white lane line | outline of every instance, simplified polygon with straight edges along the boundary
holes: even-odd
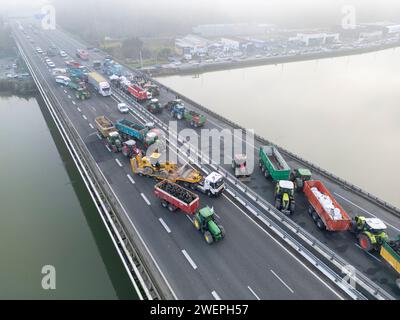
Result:
[[[150,201],[149,201],[145,195],[146,194],[141,193],[141,195],[144,200],[147,204],[149,207],[151,205]]]
[[[211,293],[213,296],[215,300],[221,300],[221,299],[217,293],[216,291],[212,291]]]
[[[82,115],[83,119],[87,120],[87,117],[84,115]]]
[[[271,269],[270,268],[271,273],[287,288],[291,293],[295,293],[294,292],[280,277]]]
[[[346,201],[359,209],[372,216],[372,217],[379,218],[376,215],[359,206],[353,202],[346,198],[335,192],[333,193],[342,199]],[[400,232],[400,229],[390,224],[385,221],[383,222],[387,225],[388,225],[397,231]],[[383,221],[382,218],[381,220]]]
[[[105,146],[109,152],[113,152],[111,150],[108,146],[109,145],[105,145]]]
[[[70,100],[72,98],[69,94],[68,97]]]
[[[121,162],[120,163],[119,159],[115,159],[115,160],[119,167],[122,167],[123,166]]]
[[[185,215],[189,220],[192,224],[193,222],[193,220],[190,216],[186,215]]]
[[[79,112],[83,112],[82,111],[78,106],[77,109]]]
[[[366,253],[371,257],[377,261],[379,262],[383,262],[381,260],[369,252],[363,249],[362,248],[359,244],[355,243],[355,246],[362,250],[362,251]]]
[[[90,128],[94,129],[94,127],[90,122],[89,124]]]
[[[67,92],[67,90],[64,90],[65,95]]]
[[[189,255],[186,251],[187,250],[182,250],[182,252],[185,257],[191,265],[193,269],[195,269],[196,271],[197,267],[197,266]]]
[[[130,174],[127,174],[127,176],[129,180],[131,183],[131,184],[135,184],[135,182],[133,178],[132,178]]]
[[[90,107],[95,111],[96,113],[96,108],[95,107]]]
[[[162,225],[167,232],[167,233],[171,233],[171,231],[167,224],[166,224],[162,218],[159,218],[159,220]]]
[[[247,287],[251,293],[255,296],[257,300],[261,300],[258,296],[253,290],[250,286]]]
[[[73,103],[71,104],[76,105],[76,102],[74,101],[71,102]]]

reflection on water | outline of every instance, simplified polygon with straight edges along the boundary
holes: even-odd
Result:
[[[215,72],[203,74],[197,79],[190,76],[174,76],[157,79],[162,83],[248,128],[254,128],[256,132],[382,198],[400,207],[400,195],[397,183],[400,177],[399,165],[400,157],[400,49],[390,49],[384,51],[355,56],[343,57]]]
[[[0,299],[97,299],[136,298],[135,292],[87,191],[60,137],[52,136],[35,98],[23,99],[15,97],[0,97],[1,138],[0,143],[0,293]],[[56,290],[42,290],[41,283],[43,275],[41,272],[43,265],[53,265],[56,270]],[[53,124],[49,122],[52,132],[56,132]]]

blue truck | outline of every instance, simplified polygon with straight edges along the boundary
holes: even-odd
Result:
[[[147,147],[151,145],[156,141],[157,141],[159,137],[159,133],[157,129],[154,129],[154,125],[149,123],[150,124],[143,125],[133,122],[127,119],[121,119],[115,123],[115,126],[124,140],[128,140],[132,139],[136,141],[140,141]]]

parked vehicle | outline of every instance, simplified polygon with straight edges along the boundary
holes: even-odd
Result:
[[[199,196],[192,192],[175,183],[171,182],[167,180],[164,180],[155,185],[154,190],[155,196],[160,199],[162,206],[172,212],[176,211],[178,209],[185,213],[190,215],[194,215],[198,208],[200,203],[200,199]]]
[[[93,62],[93,68],[96,70],[100,70],[102,66],[102,65],[101,61],[97,60]]]
[[[309,202],[308,212],[320,230],[337,231],[347,231],[350,227],[351,219],[342,207],[335,199],[329,191],[323,184],[321,181],[315,180],[304,181],[304,186],[303,190],[305,195]]]
[[[55,79],[56,82],[63,85],[67,86],[71,81],[71,79],[65,76],[56,76]]]
[[[151,95],[146,91],[137,85],[136,84],[132,84],[126,88],[127,92],[131,94],[137,101],[144,101],[150,99],[151,99]]]
[[[82,60],[86,61],[89,60],[89,55],[87,51],[82,49],[77,49],[76,54],[76,56]]]
[[[244,154],[236,154],[233,159],[232,162],[232,168],[234,171],[235,177],[242,180],[247,179],[250,177],[250,173],[247,167],[247,156]]]
[[[162,111],[162,109],[161,104],[160,104],[158,99],[151,99],[150,103],[146,106],[146,107],[148,111],[154,114],[161,113]]]
[[[189,111],[187,110],[184,115],[184,119],[188,122],[189,122],[191,126],[196,128],[200,127],[204,125],[206,121],[206,116],[200,114],[194,111]]]
[[[118,103],[117,107],[120,113],[125,114],[129,112],[129,109],[127,105],[125,104],[127,103]]]
[[[88,83],[92,85],[97,92],[101,95],[105,97],[111,95],[111,89],[110,85],[101,75],[96,72],[91,72],[87,74],[88,79]]]
[[[66,58],[68,56],[66,52],[62,50],[60,50],[59,55],[64,58]]]
[[[276,185],[274,194],[275,202],[275,207],[282,212],[287,215],[289,215],[293,214],[295,210],[294,187],[294,183],[291,181],[283,180],[279,180]]]
[[[290,180],[294,182],[295,185],[295,189],[298,191],[303,190],[305,180],[306,181],[307,181],[311,180],[312,174],[310,170],[305,168],[300,168],[293,170],[290,175]]]
[[[128,140],[133,139],[133,140],[142,142],[146,148],[155,143],[159,139],[160,135],[158,131],[154,128],[154,124],[150,123],[145,125],[142,125],[138,123],[133,122],[127,119],[122,119],[117,121],[115,126],[120,133],[124,140]]]
[[[287,163],[281,155],[276,147],[270,146],[261,146],[259,152],[259,165],[266,178],[271,177],[273,181],[285,180],[289,180],[289,177],[291,170]]]
[[[131,166],[133,172],[141,176],[149,176],[161,180],[166,180],[183,185],[185,188],[189,188],[193,190],[198,190],[210,196],[219,196],[225,188],[225,184],[222,175],[216,172],[213,172],[206,177],[203,177],[196,169],[189,167],[189,168],[185,165],[179,166],[175,163],[165,162],[161,161],[161,153],[154,153],[149,157],[143,157],[139,155],[131,159]]]
[[[136,141],[132,140],[128,140],[123,142],[122,150],[122,154],[126,157],[130,158],[135,157],[135,156],[140,154],[140,156],[142,152],[136,145]]]
[[[208,244],[222,240],[225,236],[225,231],[223,227],[217,220],[215,216],[214,209],[207,207],[203,208],[197,212],[193,220],[193,223],[196,229],[202,233],[205,240]]]
[[[120,136],[117,130],[114,126],[111,120],[104,116],[100,116],[95,118],[95,125],[98,132],[98,135],[100,139],[104,139],[106,143],[106,144],[110,149],[113,152],[117,152],[122,150],[122,141]]]

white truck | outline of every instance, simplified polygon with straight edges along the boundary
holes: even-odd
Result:
[[[88,78],[88,83],[91,84],[98,93],[103,96],[110,96],[111,94],[111,89],[110,85],[99,73],[95,72],[91,72],[87,74]]]

